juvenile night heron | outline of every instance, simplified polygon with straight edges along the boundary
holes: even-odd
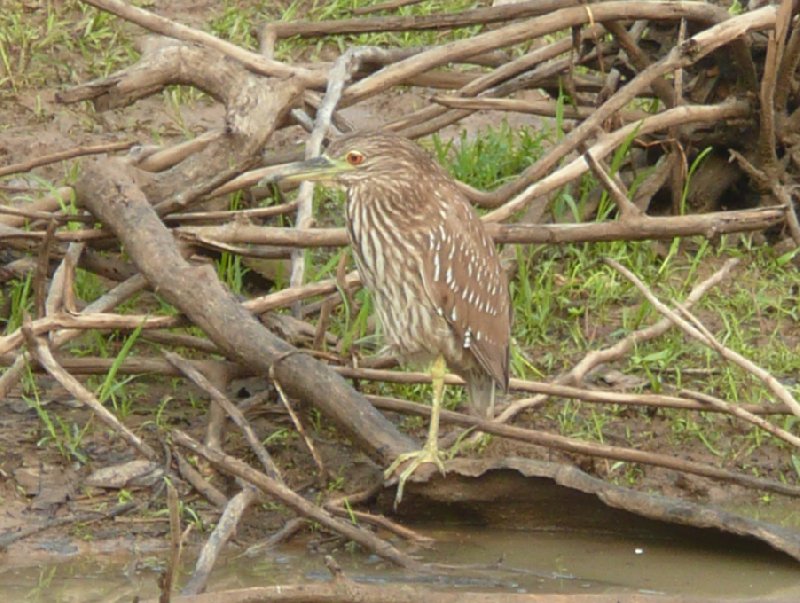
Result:
[[[397,135],[381,133],[347,135],[334,141],[323,156],[298,164],[289,179],[321,181],[345,188],[347,194],[346,213],[347,230],[361,279],[374,296],[376,311],[384,330],[388,349],[406,362],[430,362],[434,393],[429,435],[423,450],[399,456],[385,473],[388,478],[405,462],[411,461],[399,476],[397,500],[401,499],[404,483],[421,463],[433,462],[445,473],[437,446],[439,415],[447,366],[466,380],[472,411],[482,417],[492,417],[496,387],[507,389],[509,374],[510,305],[508,287],[495,246],[471,205],[450,176],[414,143]]]

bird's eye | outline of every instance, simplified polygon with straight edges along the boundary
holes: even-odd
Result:
[[[355,166],[359,165],[363,163],[365,159],[364,155],[358,151],[353,150],[346,153],[345,159],[349,164]]]

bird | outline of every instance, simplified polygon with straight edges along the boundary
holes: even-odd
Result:
[[[397,134],[382,132],[357,132],[334,139],[324,153],[312,159],[292,164],[283,180],[291,181],[310,180],[346,190],[346,228],[361,281],[373,295],[375,311],[383,328],[387,352],[397,356],[403,364],[429,364],[433,388],[432,408],[428,437],[421,450],[399,455],[384,473],[387,480],[400,468],[395,506],[401,501],[406,480],[424,463],[435,463],[444,476],[445,471],[438,445],[439,417],[448,367],[465,380],[472,412],[482,418],[492,419],[496,390],[507,390],[509,379],[509,351],[511,316],[509,286],[494,243],[474,208],[453,178],[417,144]]]

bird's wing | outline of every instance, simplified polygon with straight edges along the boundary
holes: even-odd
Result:
[[[510,306],[508,285],[494,243],[485,230],[478,216],[465,197],[454,187],[436,222],[429,232],[429,245],[430,261],[426,267],[432,295],[442,315],[453,330],[463,348],[468,349],[497,384],[506,390],[508,382]]]

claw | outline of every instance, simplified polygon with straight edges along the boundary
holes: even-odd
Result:
[[[425,463],[435,463],[443,477],[446,473],[443,461],[443,456],[436,445],[431,446],[427,444],[420,450],[415,452],[405,453],[398,456],[384,472],[384,479],[390,479],[404,463],[408,462],[408,464],[398,476],[398,484],[394,504],[395,511],[402,499],[405,483],[417,469],[421,465]]]

